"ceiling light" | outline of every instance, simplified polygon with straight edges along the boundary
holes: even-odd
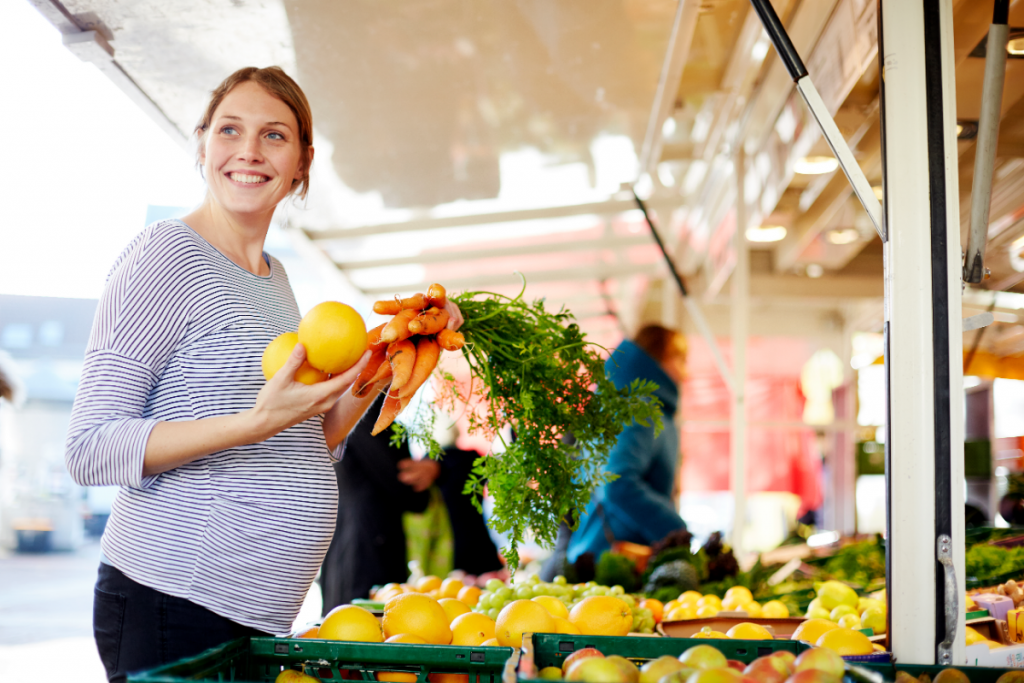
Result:
[[[677,129],[677,123],[674,117],[670,117],[666,118],[663,124],[662,131],[663,136],[667,138],[671,138],[675,133]]]
[[[676,183],[676,178],[673,172],[672,164],[667,162],[663,162],[657,165],[657,173],[659,181],[664,187],[669,188],[674,187]]]
[[[823,267],[819,264],[809,264],[806,268],[806,273],[808,277],[813,278],[819,278],[823,275],[824,271]]]
[[[1007,50],[1008,54],[1016,56],[1024,56],[1024,35],[1015,37],[1008,41],[1007,46]]]
[[[884,189],[882,185],[876,185],[871,187],[877,199],[881,202],[884,198]]]
[[[776,242],[784,239],[787,233],[786,227],[781,225],[764,225],[762,226],[751,226],[746,229],[745,236],[748,241],[761,243]]]
[[[840,228],[827,231],[826,236],[829,243],[836,245],[846,245],[860,240],[860,232],[855,228]]]
[[[827,156],[808,156],[794,162],[794,172],[806,175],[814,175],[830,173],[836,170],[839,165],[838,161],[833,157]]]

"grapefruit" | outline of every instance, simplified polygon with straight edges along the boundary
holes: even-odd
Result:
[[[317,305],[302,318],[298,330],[298,342],[305,346],[309,364],[327,374],[337,374],[345,371],[355,364],[367,349],[367,334],[365,324],[360,315],[351,307],[342,303],[329,301]]]
[[[293,332],[287,332],[280,335],[268,344],[261,359],[261,367],[265,378],[269,381],[282,368],[298,342],[298,335]],[[296,372],[294,377],[295,381],[310,385],[324,381],[329,378],[326,374],[311,366],[307,358]]]
[[[421,637],[429,644],[444,645],[451,643],[452,634],[447,614],[437,601],[425,595],[414,593],[404,593],[394,597],[385,604],[382,624],[385,638],[400,634],[412,634]]]
[[[522,646],[522,637],[524,633],[551,633],[554,629],[554,622],[549,612],[541,605],[530,600],[516,600],[505,606],[498,615],[495,624],[495,635],[500,645],[518,648]]]
[[[455,598],[442,598],[437,601],[443,609],[448,619],[449,624],[459,616],[464,614],[470,612],[470,607],[464,603]]]
[[[450,626],[453,634],[451,645],[478,646],[490,639],[495,637],[495,623],[485,614],[473,612],[469,612],[456,617]]]
[[[569,615],[569,621],[585,635],[626,636],[630,631],[633,623],[632,612],[628,604],[614,596],[592,596],[584,599],[573,607]]]
[[[374,615],[364,608],[352,605],[342,605],[330,611],[319,627],[317,638],[324,639],[366,642],[380,642],[384,640],[379,623]]]

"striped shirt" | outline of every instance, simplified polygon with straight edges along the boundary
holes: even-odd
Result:
[[[111,270],[96,315],[70,423],[66,449],[66,466],[79,485],[121,485],[102,539],[102,551],[109,562],[137,582],[168,594],[188,599],[238,623],[275,634],[288,632],[330,544],[336,521],[337,487],[320,415],[290,428],[265,441],[220,451],[156,476],[142,476],[146,442],[156,422],[190,420],[233,414],[251,408],[265,382],[260,368],[263,348],[280,333],[297,330],[300,317],[284,268],[270,256],[270,275],[262,278],[239,267],[181,221],[160,221],[148,227],[128,245]]]

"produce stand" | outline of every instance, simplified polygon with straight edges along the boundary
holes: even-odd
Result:
[[[234,681],[238,683],[272,683],[283,670],[304,665],[309,673],[324,681],[356,680],[375,681],[378,672],[407,672],[415,674],[417,683],[427,683],[428,675],[434,673],[468,674],[470,683],[500,683],[507,661],[518,658],[511,647],[474,647],[387,643],[371,643],[285,638],[241,638],[211,649],[199,655],[130,676],[129,683],[180,683],[193,680]]]

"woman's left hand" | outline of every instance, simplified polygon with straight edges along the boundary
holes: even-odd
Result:
[[[457,331],[464,321],[464,319],[458,306],[449,299],[446,301],[445,310],[449,315],[449,319],[446,327],[453,331]]]

